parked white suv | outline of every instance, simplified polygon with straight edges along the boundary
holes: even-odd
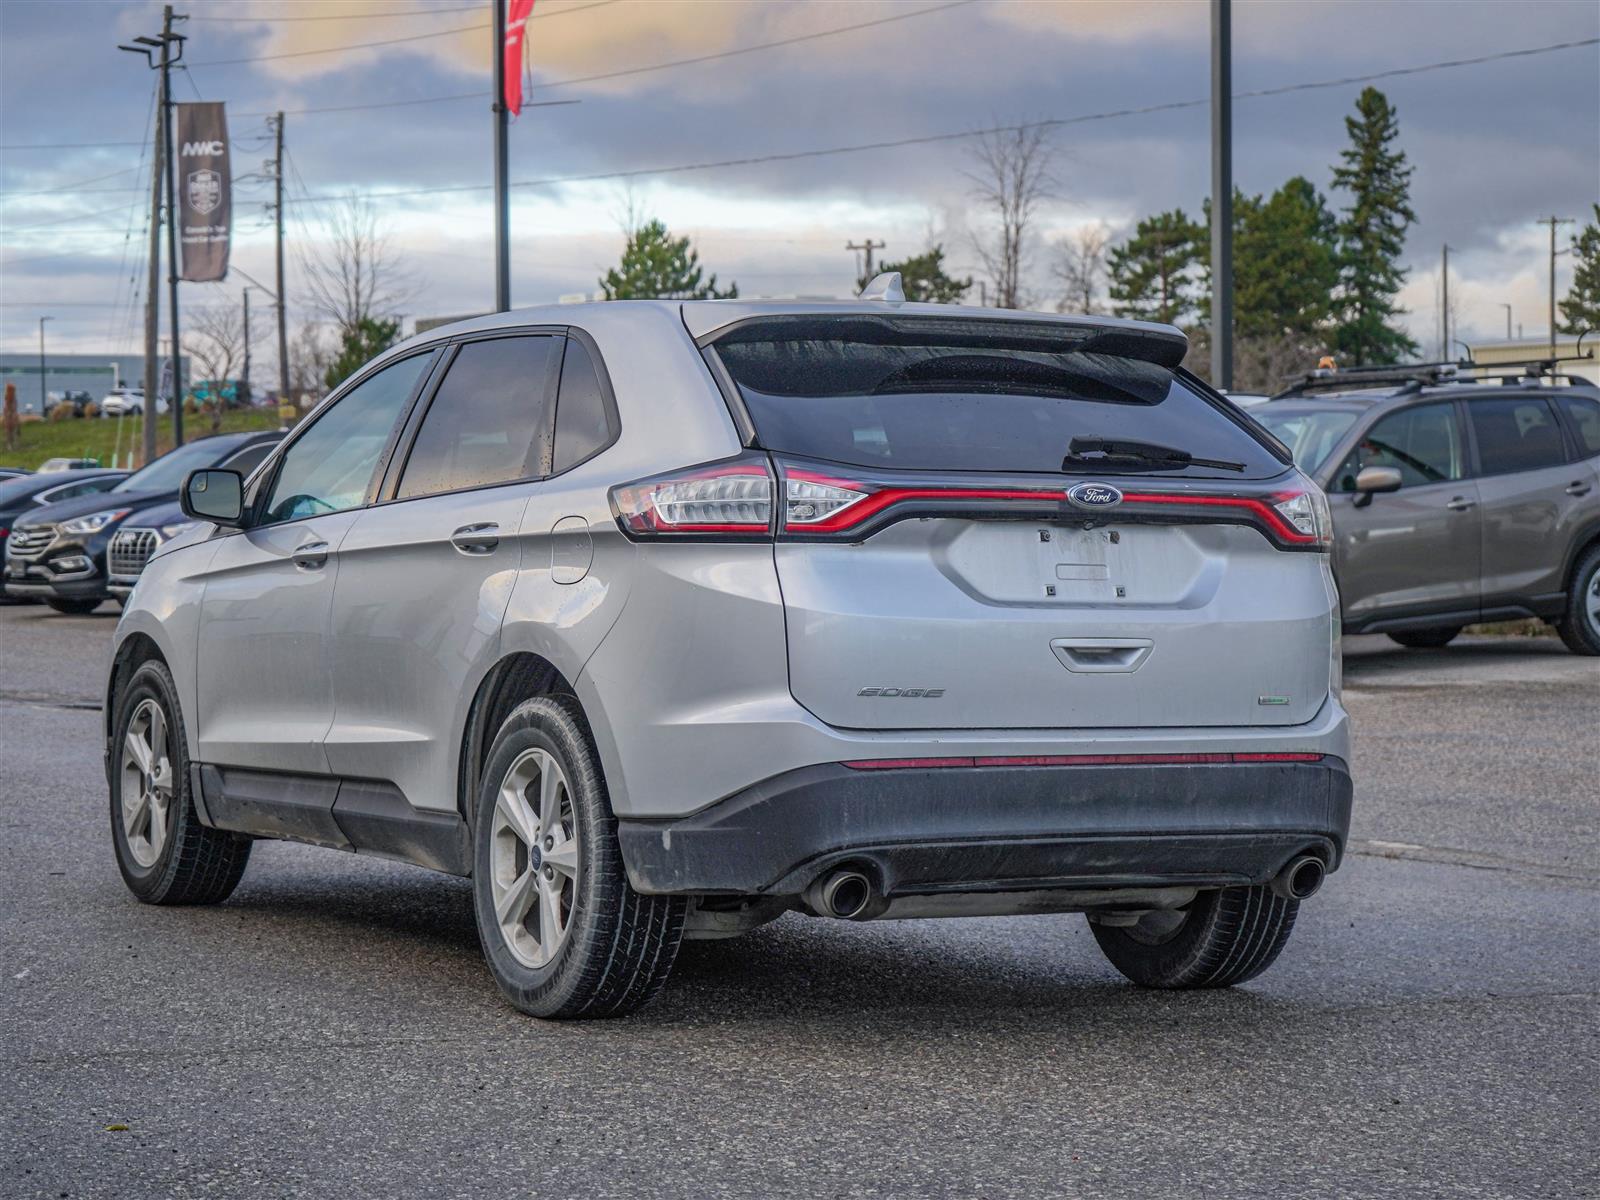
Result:
[[[122,387],[118,387],[107,393],[100,402],[100,412],[103,417],[135,415],[141,415],[144,410],[145,398],[142,390]],[[168,412],[169,405],[165,398],[157,398],[155,411],[158,415]]]
[[[386,353],[332,394],[251,477],[200,470],[185,485],[184,511],[203,523],[155,550],[118,626],[105,711],[113,839],[127,886],[148,903],[216,903],[238,884],[254,838],[289,838],[471,876],[484,956],[508,1000],[537,1016],[600,1016],[631,1011],[662,987],[682,938],[735,935],[791,911],[848,919],[1083,911],[1109,960],[1136,982],[1161,987],[1226,986],[1265,970],[1346,843],[1351,796],[1325,501],[1276,441],[1179,366],[1187,343],[1171,326],[883,301],[836,304],[634,302],[515,311],[433,330]]]

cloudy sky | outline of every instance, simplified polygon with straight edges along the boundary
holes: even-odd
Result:
[[[1062,124],[1053,134],[1058,195],[1043,212],[1032,284],[1041,307],[1055,306],[1047,243],[1087,223],[1124,231],[1142,215],[1177,205],[1197,214],[1209,186],[1207,4],[1191,0],[537,0],[528,38],[533,100],[580,103],[528,109],[512,128],[514,303],[533,304],[592,289],[622,248],[621,221],[630,204],[694,237],[707,267],[748,295],[845,294],[856,267],[846,241],[885,240],[892,258],[941,239],[957,268],[977,268],[970,238],[985,222],[972,198],[962,138],[776,160],[769,157],[950,134],[1021,120],[1087,117],[1191,100],[1192,106]],[[177,99],[226,99],[235,149],[236,265],[270,283],[272,248],[258,163],[270,153],[263,113],[287,111],[291,312],[303,310],[298,257],[324,235],[325,196],[373,194],[411,278],[410,317],[483,310],[492,298],[488,0],[197,0],[185,6],[188,69],[174,78]],[[153,74],[116,43],[160,28],[160,5],[106,0],[2,0],[0,29],[0,350],[32,349],[40,314],[52,314],[52,346],[130,351],[139,345],[138,285]],[[1547,215],[1582,216],[1600,196],[1600,50],[1592,44],[1381,80],[1399,113],[1402,145],[1414,166],[1408,325],[1426,347],[1436,346],[1439,247],[1452,246],[1452,296],[1463,333],[1504,335],[1505,309],[1530,337],[1546,330]],[[1596,0],[1238,2],[1234,4],[1235,92],[1247,93],[1600,38]],[[1266,192],[1298,172],[1327,188],[1358,82],[1237,101],[1234,174],[1247,192]],[[242,277],[220,285],[184,285],[185,305],[238,303]],[[661,168],[765,158],[769,160],[670,172]]]

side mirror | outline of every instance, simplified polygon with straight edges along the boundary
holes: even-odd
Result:
[[[190,517],[223,525],[236,527],[242,525],[243,493],[243,478],[238,472],[224,469],[203,469],[194,471],[186,478],[181,492],[180,503],[183,512]]]
[[[1371,503],[1374,495],[1398,491],[1402,487],[1403,479],[1398,468],[1382,466],[1370,466],[1362,469],[1356,477],[1354,484],[1356,494],[1355,503],[1357,507],[1363,507]]]

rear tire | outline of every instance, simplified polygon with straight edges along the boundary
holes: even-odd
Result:
[[[101,603],[101,599],[71,599],[50,598],[45,601],[52,610],[65,615],[88,615],[97,609]]]
[[[520,1011],[543,1018],[591,1018],[627,1015],[648,1002],[664,987],[682,939],[687,901],[680,897],[639,895],[627,881],[602,771],[582,712],[570,697],[539,697],[518,705],[502,724],[489,753],[475,814],[473,896],[480,942],[491,973],[505,998]]]
[[[111,752],[110,813],[116,861],[128,888],[142,902],[159,905],[215,904],[227,898],[237,885],[247,865],[252,841],[201,825],[191,796],[185,731],[173,679],[164,663],[152,659],[139,667],[117,697]]]
[[[1400,645],[1409,648],[1427,649],[1444,647],[1456,638],[1462,631],[1462,627],[1449,627],[1447,628],[1426,629],[1388,633],[1389,638]]]
[[[1573,653],[1586,656],[1600,656],[1600,543],[1589,548],[1580,558],[1574,569],[1572,586],[1569,592],[1567,611],[1556,626],[1561,639]]]
[[[1152,988],[1185,989],[1225,987],[1250,980],[1267,969],[1279,955],[1294,926],[1299,903],[1280,897],[1265,886],[1227,888],[1201,892],[1184,912],[1182,922],[1174,929],[1161,929],[1166,914],[1152,913],[1137,926],[1123,927],[1090,923],[1095,938],[1110,963],[1133,983]]]

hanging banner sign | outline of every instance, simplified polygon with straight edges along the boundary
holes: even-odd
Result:
[[[227,275],[231,232],[231,177],[225,112],[223,102],[193,102],[176,104],[176,183],[179,241],[181,248],[181,279],[188,281],[222,281]]]
[[[494,0],[508,5],[506,12],[507,20],[503,52],[504,104],[513,116],[520,115],[523,97],[522,79],[523,67],[523,49],[527,22],[531,16],[535,0]]]

